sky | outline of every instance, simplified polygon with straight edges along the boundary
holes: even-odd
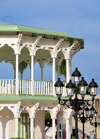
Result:
[[[80,52],[76,53],[72,60],[72,67],[71,71],[73,72],[75,69],[77,67],[87,82],[88,83],[92,82],[91,81],[93,77],[99,86],[100,86],[100,37],[100,0],[48,0],[0,0],[0,21],[1,21],[18,24],[29,26],[46,29],[54,30],[64,32],[66,32],[70,35],[68,36],[82,38],[84,39],[84,49],[80,50]],[[0,78],[4,78],[8,79],[9,78],[13,78],[14,73],[12,65],[2,62],[0,65]],[[52,68],[48,67],[45,64],[44,71],[44,80],[52,80]],[[36,63],[35,66],[34,76],[35,80],[40,80],[41,78],[41,73],[40,68],[38,63]],[[28,67],[27,69],[24,73],[24,79],[29,79],[30,77],[30,71]],[[98,94],[100,94],[100,87],[98,87],[97,95]],[[61,80],[65,80],[64,77],[61,76]],[[56,81],[57,79],[57,74],[56,76]]]

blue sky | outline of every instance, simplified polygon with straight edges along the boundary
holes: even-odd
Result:
[[[73,67],[71,68],[73,72],[76,66],[85,78],[88,83],[90,82],[93,77],[99,86],[100,84],[100,32],[100,0],[47,0],[0,0],[0,21],[8,22],[18,24],[30,26],[47,29],[55,30],[65,32],[67,32],[70,36],[82,38],[84,39],[84,48],[73,57],[72,62]],[[4,62],[0,65],[0,78],[13,78],[14,73],[13,72],[13,66],[6,63],[5,65]],[[52,69],[48,67],[47,68],[45,64],[44,73],[44,80],[52,80]],[[40,68],[38,64],[36,64],[35,67],[35,79],[40,80],[41,75],[40,74]],[[24,73],[24,78],[29,79],[30,77],[30,72],[29,67]],[[98,94],[100,94],[100,86],[98,89]],[[64,80],[63,76],[61,79]]]

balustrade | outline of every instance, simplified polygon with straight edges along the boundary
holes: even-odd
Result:
[[[53,82],[51,81],[47,81],[35,80],[34,83],[34,90],[33,88],[34,92],[34,95],[53,95]],[[16,80],[14,79],[0,79],[0,94],[2,95],[6,94],[11,95],[16,95]],[[19,80],[19,95],[32,94],[31,89],[31,80]],[[66,96],[66,91],[64,87],[63,90],[63,96]],[[67,84],[65,83],[64,83],[65,85]]]
[[[53,82],[47,81],[34,81],[35,86],[34,84],[35,90],[35,94],[40,95],[53,95]]]
[[[16,84],[14,79],[0,79],[0,94],[3,94],[1,95],[6,94],[15,94],[15,84]]]

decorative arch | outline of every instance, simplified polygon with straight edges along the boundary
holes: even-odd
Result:
[[[28,51],[27,47],[23,47],[21,50],[21,52],[19,56],[19,60],[20,62],[24,61],[29,64],[30,64],[30,60],[29,49]]]
[[[60,51],[57,53],[57,57],[56,62],[57,66],[60,66],[63,59],[64,59],[64,55],[62,51]]]
[[[1,106],[0,111],[6,108],[10,110],[13,114],[14,117],[14,111],[9,107],[11,106]]]
[[[6,61],[10,62],[8,61],[14,61],[15,59],[14,50],[10,45],[9,47],[6,43],[4,46],[0,47],[0,61],[3,61],[8,62]]]
[[[13,44],[11,45],[6,43],[1,45],[0,44],[0,48],[2,48],[6,46],[7,46],[13,49],[13,50],[15,54],[15,47],[14,49]]]

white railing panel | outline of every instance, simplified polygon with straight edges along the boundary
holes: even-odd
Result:
[[[13,79],[0,79],[0,94],[3,94],[1,95],[6,94],[15,94],[15,80]]]
[[[31,80],[19,80],[19,94],[31,94]]]
[[[53,83],[48,81],[36,81],[35,79],[34,84],[35,90],[34,88],[35,93],[33,94],[40,95],[53,95],[53,91],[52,93],[53,87]]]
[[[53,95],[53,82],[49,81],[39,81],[35,80],[34,83],[34,87],[33,91],[34,89],[34,94],[37,95]],[[16,80],[14,79],[0,79],[0,94],[8,94],[12,95],[16,94]],[[33,81],[29,80],[19,80],[19,94],[32,94],[31,89],[31,85],[32,83],[31,82]],[[67,96],[66,89],[66,87],[63,87],[63,92],[62,96]],[[64,81],[64,85],[66,86],[66,84]]]

